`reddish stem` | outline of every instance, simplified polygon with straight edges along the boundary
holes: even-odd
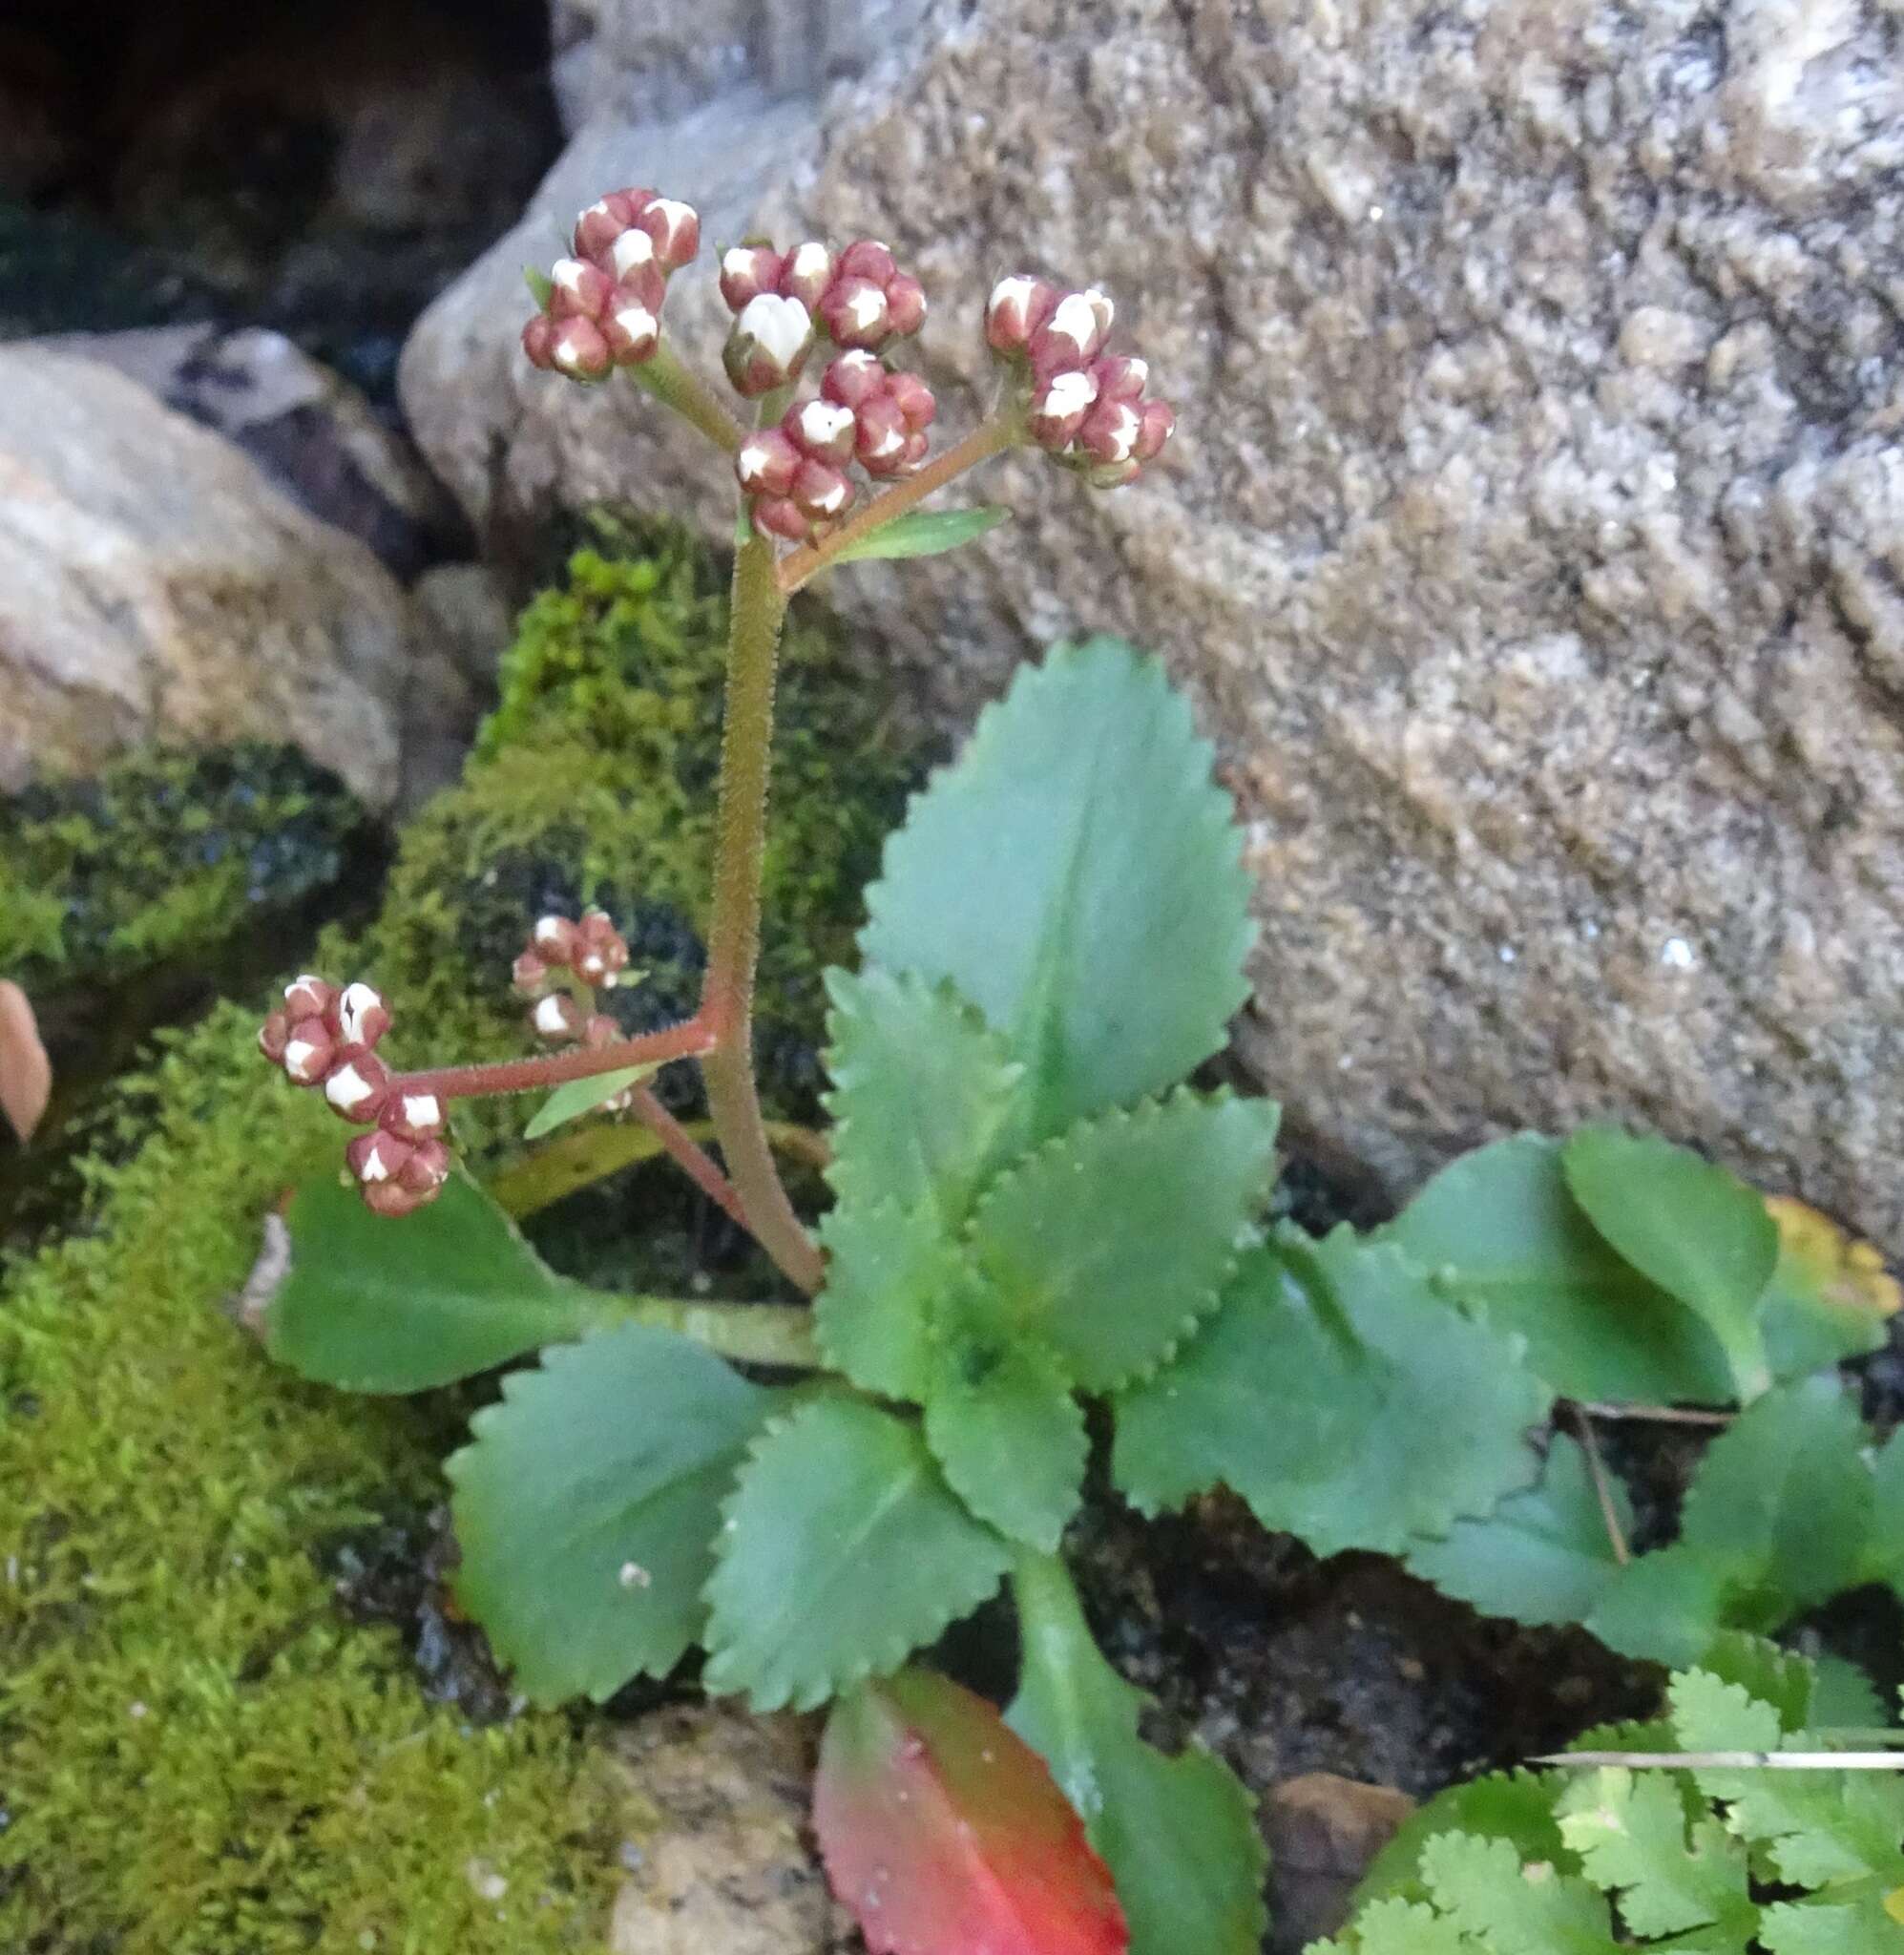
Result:
[[[409,1094],[431,1094],[443,1100],[510,1094],[539,1090],[636,1066],[707,1055],[714,1050],[719,1039],[702,1015],[699,1014],[673,1026],[606,1045],[582,1047],[534,1059],[428,1070],[397,1075],[392,1089]]]
[[[638,1118],[646,1125],[669,1155],[711,1200],[723,1209],[743,1230],[753,1232],[741,1198],[715,1163],[647,1087],[636,1087],[632,1093],[632,1104]]]

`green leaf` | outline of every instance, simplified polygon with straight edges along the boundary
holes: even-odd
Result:
[[[855,560],[909,558],[943,554],[979,537],[1008,519],[1012,512],[1000,506],[981,505],[973,508],[935,512],[914,511],[903,515],[839,550],[830,561],[835,565]]]
[[[1639,1556],[1621,1570],[1597,1608],[1585,1619],[1585,1627],[1611,1650],[1634,1658],[1670,1664],[1693,1663],[1741,1613],[1736,1567],[1725,1559],[1678,1544]],[[1755,1627],[1775,1627],[1761,1616]]]
[[[1524,1865],[1513,1845],[1502,1839],[1482,1839],[1456,1833],[1440,1835],[1428,1842],[1422,1853],[1422,1874],[1433,1902],[1490,1955],[1618,1955],[1608,1902],[1582,1879]]]
[[[569,1082],[553,1090],[525,1128],[523,1137],[527,1142],[538,1139],[563,1125],[596,1109],[624,1090],[654,1076],[660,1069],[655,1064],[642,1064],[586,1079]]]
[[[1271,1248],[1246,1255],[1217,1314],[1171,1363],[1118,1398],[1114,1473],[1118,1483],[1146,1514],[1176,1505],[1222,1482],[1240,1493],[1266,1527],[1295,1532],[1324,1556],[1355,1547],[1400,1553],[1412,1536],[1436,1534],[1536,1479],[1540,1463],[1526,1436],[1551,1405],[1547,1390],[1519,1363],[1517,1345],[1454,1311],[1390,1245],[1360,1243],[1346,1227],[1319,1244],[1285,1230]]]
[[[1779,1258],[1778,1231],[1759,1194],[1726,1170],[1656,1136],[1634,1136],[1613,1126],[1590,1125],[1578,1130],[1565,1144],[1561,1160],[1569,1189],[1604,1239],[1637,1270],[1694,1310],[1710,1327],[1727,1355],[1739,1398],[1749,1401],[1769,1384],[1769,1373],[1757,1318],[1758,1306]]]
[[[829,1364],[866,1391],[917,1401],[925,1398],[931,1375],[930,1318],[937,1301],[960,1281],[965,1265],[955,1245],[940,1230],[936,1216],[926,1208],[906,1209],[890,1200],[870,1206],[844,1202],[823,1217],[818,1234],[827,1255],[825,1285],[814,1302],[814,1334]]]
[[[864,1676],[889,1671],[995,1590],[1011,1557],[1006,1542],[973,1519],[949,1489],[917,1430],[892,1416],[854,1399],[831,1397],[811,1402],[773,1427],[754,1445],[726,1511],[708,1598],[706,1686],[717,1692],[747,1692],[755,1710],[809,1709]]]
[[[1732,1395],[1725,1356],[1712,1333],[1695,1314],[1623,1260],[1595,1230],[1568,1191],[1558,1141],[1523,1133],[1464,1155],[1431,1180],[1382,1234],[1431,1275],[1443,1293],[1470,1306],[1497,1329],[1526,1337],[1529,1366],[1559,1394],[1596,1400],[1723,1402]]]
[[[357,1392],[389,1394],[429,1390],[484,1371],[548,1343],[573,1339],[602,1322],[600,1300],[554,1275],[490,1198],[460,1170],[452,1174],[436,1200],[399,1221],[376,1215],[335,1175],[315,1179],[300,1188],[288,1210],[293,1267],[267,1313],[266,1342],[271,1355],[307,1378]]]
[[[986,710],[959,762],[937,772],[886,849],[883,877],[868,893],[868,921],[860,937],[866,959],[936,982],[949,978],[1028,1066],[1032,1142],[1061,1132],[1079,1119],[1174,1084],[1223,1045],[1227,1020],[1248,994],[1242,964],[1251,940],[1245,876],[1228,798],[1211,783],[1212,748],[1194,735],[1188,704],[1173,693],[1161,664],[1112,640],[1056,648],[1042,666],[1021,670],[1004,700]]]
[[[823,1740],[814,1794],[814,1824],[834,1893],[856,1916],[872,1955],[1120,1955],[1130,1943],[1109,1872],[1040,1757],[1001,1721],[994,1706],[931,1671],[910,1666],[887,1681],[858,1687],[835,1705]]]
[[[1431,1907],[1397,1899],[1381,1899],[1367,1906],[1356,1916],[1353,1936],[1347,1940],[1332,1940],[1311,1944],[1305,1955],[1475,1955],[1475,1944],[1466,1939],[1458,1925],[1434,1913]]]
[[[970,1278],[940,1312],[923,1430],[952,1488],[978,1518],[1016,1540],[1052,1552],[1078,1505],[1089,1449],[1083,1417],[1061,1369],[1048,1351],[1015,1335],[996,1294],[978,1278]]]
[[[1014,1587],[1020,1611],[1023,1670],[1019,1692],[1007,1713],[1009,1723],[1042,1755],[1085,1823],[1088,1838],[1111,1867],[1130,1929],[1130,1955],[1255,1955],[1267,1923],[1261,1892],[1266,1858],[1248,1793],[1222,1761],[1196,1746],[1172,1758],[1144,1742],[1138,1732],[1146,1698],[1110,1668],[1091,1637],[1068,1577],[1058,1563],[1027,1557],[1019,1562]]]
[[[1508,1841],[1523,1862],[1554,1865],[1563,1872],[1578,1872],[1578,1862],[1561,1839],[1554,1812],[1560,1785],[1556,1775],[1518,1772],[1493,1774],[1447,1788],[1412,1813],[1377,1855],[1357,1891],[1357,1901],[1368,1902],[1390,1897],[1413,1902],[1426,1898],[1420,1866],[1421,1853],[1430,1839],[1448,1831]]]
[[[1780,1377],[1795,1376],[1874,1352],[1886,1343],[1889,1319],[1898,1312],[1901,1288],[1886,1270],[1881,1253],[1870,1243],[1858,1240],[1826,1215],[1792,1197],[1765,1197],[1779,1236],[1779,1259],[1759,1312],[1773,1372]]]
[[[827,1066],[835,1086],[825,1102],[834,1123],[828,1182],[842,1201],[869,1205],[889,1198],[906,1207],[929,1206],[948,1232],[961,1226],[980,1185],[997,1163],[1023,1068],[1013,1062],[977,1013],[946,988],[871,967],[857,975],[831,969],[826,979],[831,1005]]]
[[[973,1214],[968,1251],[1024,1327],[1050,1345],[1072,1379],[1086,1391],[1103,1391],[1159,1363],[1215,1305],[1247,1225],[1266,1197],[1273,1170],[1277,1110],[1272,1103],[1222,1096],[1206,1100],[1184,1090],[1129,1112],[1116,1111],[1076,1127],[994,1182]]]
[[[1584,1452],[1578,1442],[1564,1435],[1554,1438],[1539,1484],[1508,1496],[1487,1516],[1456,1521],[1443,1539],[1416,1543],[1406,1559],[1411,1571],[1483,1612],[1533,1625],[1584,1622],[1617,1579],[1620,1568]],[[1610,1487],[1623,1540],[1631,1537],[1634,1515],[1624,1489],[1615,1481]]]
[[[1880,1583],[1890,1587],[1904,1599],[1904,1426],[1898,1427],[1873,1457],[1872,1523],[1858,1572],[1858,1584]]]
[[[1622,1919],[1630,1933],[1646,1938],[1683,1934],[1696,1928],[1715,1928],[1747,1943],[1757,1921],[1757,1910],[1749,1897],[1746,1853],[1716,1820],[1703,1818],[1688,1830],[1682,1794],[1670,1775],[1606,1767],[1582,1776],[1560,1799],[1559,1823],[1564,1840],[1581,1859],[1588,1878],[1602,1890],[1617,1894]]]
[[[744,1450],[778,1396],[752,1384],[699,1344],[665,1331],[629,1324],[545,1352],[540,1369],[518,1370],[504,1380],[502,1399],[472,1418],[473,1441],[449,1459],[455,1533],[463,1554],[455,1590],[532,1700],[546,1707],[581,1692],[600,1703],[636,1674],[664,1675],[700,1635],[722,1506]]]

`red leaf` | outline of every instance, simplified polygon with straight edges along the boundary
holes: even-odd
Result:
[[[814,1801],[815,1825],[833,1892],[856,1916],[872,1955],[1123,1955],[1130,1938],[1109,1871],[1087,1842],[1081,1822],[1039,1756],[1008,1728],[994,1706],[937,1674],[915,1668],[857,1690],[836,1703],[823,1741]]]
[[[36,1020],[29,999],[16,983],[0,979],[0,1109],[23,1144],[30,1139],[46,1109],[52,1090],[52,1067],[37,1030]]]

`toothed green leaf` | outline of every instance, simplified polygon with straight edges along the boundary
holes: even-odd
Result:
[[[1419,1902],[1427,1897],[1419,1867],[1422,1850],[1433,1837],[1451,1832],[1508,1841],[1523,1862],[1552,1865],[1566,1873],[1579,1872],[1579,1864],[1560,1837],[1554,1810],[1563,1784],[1556,1774],[1496,1773],[1445,1789],[1409,1816],[1375,1858],[1356,1893],[1364,1902],[1391,1898]]]
[[[852,1398],[829,1398],[810,1402],[767,1432],[751,1449],[723,1519],[708,1597],[706,1685],[716,1692],[745,1692],[756,1710],[810,1709],[861,1677],[888,1672],[996,1589],[1010,1559],[1008,1544],[973,1518],[951,1491],[917,1431],[897,1418]]]
[[[910,511],[841,549],[830,558],[833,565],[859,560],[910,558],[942,554],[977,538],[1010,518],[1011,511],[1000,506],[981,505],[972,508],[948,511]]]
[[[968,1252],[1027,1331],[1050,1346],[1071,1378],[1085,1391],[1103,1391],[1159,1362],[1215,1304],[1219,1288],[1234,1267],[1239,1242],[1267,1191],[1273,1168],[1277,1108],[1269,1102],[1224,1097],[1206,1100],[1182,1090],[1166,1100],[1083,1123],[995,1181],[973,1213]]]
[[[1433,1278],[1437,1288],[1500,1330],[1526,1337],[1529,1366],[1559,1393],[1584,1399],[1723,1402],[1732,1394],[1725,1355],[1712,1332],[1695,1313],[1627,1263],[1594,1228],[1566,1188],[1559,1142],[1523,1133],[1466,1154],[1433,1178],[1382,1233]]]
[[[1045,1759],[1081,1818],[1092,1844],[1110,1865],[1130,1928],[1130,1955],[1255,1955],[1267,1923],[1261,1891],[1266,1860],[1248,1793],[1222,1761],[1196,1745],[1171,1757],[1143,1741],[1138,1728],[1147,1698],[1112,1670],[1090,1636],[1068,1578],[1057,1564],[1021,1561],[1015,1589],[1020,1612],[1023,1665],[1019,1693],[1008,1712],[1008,1721]]]
[[[1488,1955],[1618,1955],[1608,1903],[1586,1881],[1539,1864],[1526,1865],[1508,1841],[1446,1833],[1429,1841],[1422,1854],[1422,1875],[1435,1905]]]
[[[1391,1246],[1362,1243],[1344,1228],[1321,1243],[1284,1230],[1269,1248],[1247,1254],[1213,1319],[1159,1374],[1122,1392],[1116,1404],[1115,1481],[1143,1512],[1156,1512],[1224,1482],[1244,1497],[1266,1527],[1295,1532],[1321,1555],[1357,1547],[1398,1553],[1412,1536],[1439,1534],[1463,1515],[1488,1512],[1502,1496],[1533,1482],[1541,1464],[1527,1437],[1552,1402],[1546,1389],[1521,1365],[1517,1345],[1456,1313]]]
[[[579,1336],[604,1322],[602,1299],[554,1276],[490,1197],[458,1169],[434,1201],[399,1221],[374,1214],[335,1174],[315,1179],[300,1188],[289,1209],[292,1267],[267,1311],[266,1342],[271,1355],[307,1378],[358,1393],[398,1394],[435,1388],[475,1375],[543,1345]]]
[[[462,1551],[455,1590],[532,1701],[547,1706],[582,1693],[600,1703],[636,1674],[665,1675],[700,1635],[721,1510],[746,1446],[776,1399],[696,1342],[665,1331],[630,1324],[546,1351],[540,1368],[519,1370],[504,1380],[502,1400],[473,1416],[471,1441],[448,1461],[456,1538]]]
[[[962,1224],[982,1180],[995,1167],[1023,1068],[1010,1060],[976,1012],[947,990],[873,967],[855,975],[834,969],[826,977],[830,1000],[828,1067],[834,1084],[826,1103],[834,1123],[828,1182],[843,1202],[869,1205],[889,1199],[908,1208],[928,1207],[950,1234]]]
[[[1561,1434],[1553,1440],[1539,1483],[1507,1497],[1488,1515],[1455,1521],[1445,1537],[1416,1543],[1406,1557],[1411,1571],[1484,1613],[1533,1625],[1584,1621],[1616,1581],[1621,1566],[1584,1453],[1577,1441]],[[1631,1502],[1616,1481],[1609,1488],[1622,1540],[1630,1539],[1633,1523]]]
[[[1613,1126],[1590,1125],[1576,1131],[1563,1146],[1562,1165],[1569,1190],[1601,1236],[1635,1269],[1692,1309],[1709,1326],[1727,1355],[1738,1397],[1753,1399],[1771,1381],[1757,1311],[1780,1256],[1778,1232],[1760,1194],[1722,1168],[1656,1136],[1634,1136]]]
[[[1047,1350],[1015,1333],[998,1296],[980,1278],[968,1278],[941,1308],[935,1323],[933,1361],[923,1429],[951,1486],[978,1518],[1014,1539],[1051,1552],[1078,1504],[1088,1448],[1083,1415],[1058,1364]]]
[[[925,1398],[931,1374],[930,1320],[937,1301],[959,1282],[964,1267],[957,1247],[941,1232],[936,1216],[927,1208],[907,1209],[890,1200],[871,1206],[845,1202],[824,1217],[818,1232],[827,1256],[825,1285],[814,1302],[814,1332],[827,1362],[865,1391],[919,1401]]]
[[[1610,1649],[1635,1658],[1671,1664],[1694,1663],[1726,1626],[1738,1626],[1743,1612],[1753,1629],[1776,1628],[1777,1616],[1743,1608],[1736,1567],[1729,1561],[1677,1543],[1638,1556],[1621,1570],[1585,1621],[1585,1627]]]
[[[868,892],[868,921],[860,938],[867,960],[934,982],[949,978],[1029,1067],[1032,1141],[1060,1133],[1079,1119],[1175,1084],[1223,1045],[1227,1020],[1248,993],[1242,966],[1251,940],[1247,884],[1229,799],[1211,783],[1212,748],[1195,736],[1188,704],[1172,691],[1161,663],[1113,640],[1056,648],[1041,666],[1020,670],[1004,700],[986,710],[960,760],[936,773],[887,847],[882,878]]]
[[[1653,1938],[1708,1928],[1747,1942],[1758,1915],[1749,1894],[1746,1853],[1715,1819],[1703,1819],[1688,1829],[1681,1792],[1669,1776],[1605,1767],[1583,1776],[1563,1797],[1559,1807],[1559,1829],[1568,1846],[1580,1857],[1588,1879],[1603,1891],[1617,1895],[1622,1923],[1636,1936]]]

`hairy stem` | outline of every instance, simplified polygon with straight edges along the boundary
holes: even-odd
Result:
[[[785,608],[770,545],[757,536],[740,545],[736,557],[718,818],[715,879],[708,940],[709,962],[699,1017],[716,1041],[701,1060],[714,1128],[752,1232],[784,1272],[809,1294],[821,1286],[824,1262],[793,1209],[775,1166],[761,1110],[752,1059],[752,1008],[760,933],[761,894],[778,647]]]
[[[698,430],[726,454],[734,453],[743,438],[743,431],[712,389],[676,355],[665,338],[647,360],[628,369],[646,391]]]
[[[1016,417],[1003,412],[988,420],[932,462],[868,503],[857,515],[822,540],[790,553],[778,566],[778,584],[783,595],[792,595],[830,564],[844,550],[903,515],[965,472],[1015,445],[1022,435]]]
[[[701,1056],[712,1050],[715,1040],[702,1013],[680,1023],[607,1045],[577,1047],[537,1058],[418,1071],[395,1076],[391,1089],[408,1094],[430,1094],[444,1100],[511,1094],[539,1090],[635,1066]]]
[[[678,1333],[732,1360],[788,1368],[818,1369],[822,1362],[810,1331],[810,1313],[805,1306],[743,1303],[702,1303],[655,1296],[630,1296],[602,1292],[590,1292],[597,1329],[630,1321]]]
[[[713,1161],[648,1088],[638,1086],[632,1091],[633,1109],[666,1152],[711,1200],[743,1230],[752,1230],[738,1192]]]

